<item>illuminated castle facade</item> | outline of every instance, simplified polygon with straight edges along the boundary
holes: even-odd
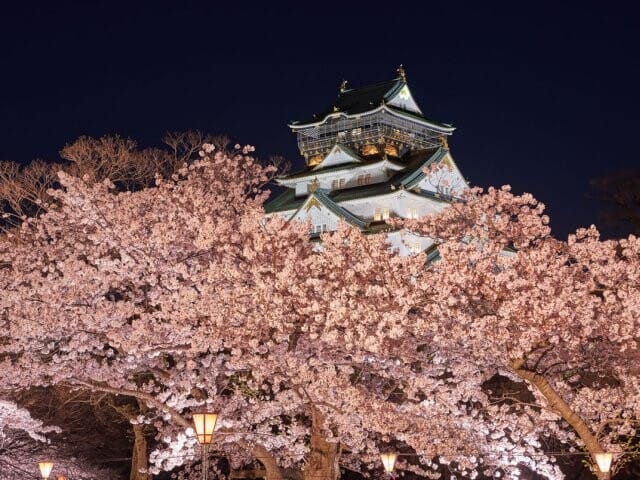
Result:
[[[401,65],[398,77],[390,81],[352,89],[343,81],[337,99],[330,107],[308,119],[291,123],[289,127],[297,134],[298,147],[307,164],[304,169],[278,178],[278,183],[287,189],[266,204],[266,213],[283,215],[289,220],[310,221],[312,238],[323,232],[335,230],[340,219],[368,233],[386,233],[393,247],[405,255],[430,249],[432,240],[391,228],[386,222],[391,217],[414,218],[440,212],[468,186],[449,152],[447,137],[453,133],[455,127],[427,119],[415,101],[407,83],[405,73]]]

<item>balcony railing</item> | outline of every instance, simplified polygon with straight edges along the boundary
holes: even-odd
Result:
[[[302,154],[312,155],[326,152],[337,143],[357,147],[368,144],[395,142],[414,148],[428,148],[440,145],[443,134],[418,123],[390,115],[384,112],[376,112],[375,114],[354,118],[340,118],[328,121],[322,125],[308,128],[298,131],[298,145]]]

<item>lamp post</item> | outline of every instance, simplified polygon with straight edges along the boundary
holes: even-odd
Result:
[[[606,479],[610,478],[610,472],[613,456],[612,452],[601,452],[594,455],[598,468],[602,475],[601,476],[602,479]]]
[[[202,463],[203,475],[203,480],[207,480],[207,450],[208,446],[212,441],[214,431],[217,420],[218,413],[204,412],[202,413],[193,413],[193,421],[198,443],[202,446],[202,454],[203,458]]]
[[[386,473],[392,475],[394,470],[395,464],[397,457],[397,453],[393,452],[388,452],[384,453],[381,453],[380,456]]]
[[[50,461],[41,461],[38,465],[43,480],[48,480],[48,479],[50,475],[54,464]]]

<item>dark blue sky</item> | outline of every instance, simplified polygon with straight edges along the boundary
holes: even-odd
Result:
[[[547,204],[555,231],[560,237],[579,226],[597,222],[597,202],[588,198],[590,178],[639,164],[637,141],[640,124],[640,14],[634,2],[599,1],[463,2],[262,2],[259,8],[244,2],[90,2],[53,1],[0,6],[0,158],[25,162],[33,158],[55,159],[61,147],[79,136],[117,133],[135,138],[143,145],[156,144],[165,131],[192,129],[228,134],[241,143],[253,143],[261,155],[280,154],[299,163],[294,135],[287,129],[286,122],[318,112],[334,100],[343,77],[353,86],[391,79],[399,63],[405,64],[411,90],[427,116],[457,126],[449,145],[464,175],[479,186],[511,184],[516,192],[529,191]]]

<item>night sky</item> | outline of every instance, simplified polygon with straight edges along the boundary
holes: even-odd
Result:
[[[260,155],[280,154],[300,166],[301,160],[287,122],[314,114],[331,104],[344,77],[351,87],[394,78],[398,64],[405,64],[410,88],[426,116],[458,127],[449,143],[461,171],[472,183],[481,186],[511,184],[516,192],[528,191],[547,204],[555,233],[562,237],[575,228],[598,222],[599,203],[590,197],[589,179],[640,164],[637,145],[640,126],[640,13],[634,2],[599,1],[570,2],[363,2],[262,2],[259,8],[244,2],[90,2],[53,1],[0,7],[0,159],[27,162],[32,158],[57,159],[59,149],[81,135],[119,134],[137,139],[142,146],[157,144],[166,131],[194,129],[230,135],[235,142],[255,144]]]

